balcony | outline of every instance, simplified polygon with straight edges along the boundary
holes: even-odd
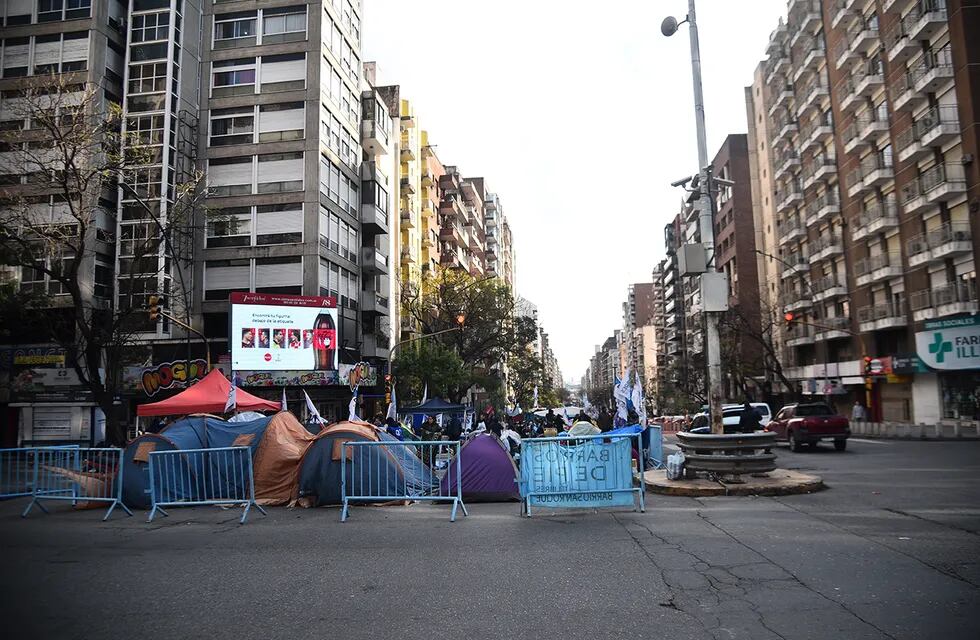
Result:
[[[799,130],[795,121],[786,119],[785,121],[775,123],[774,130],[777,132],[774,141],[789,140],[789,136]]]
[[[836,157],[821,157],[819,158],[814,158],[804,171],[802,185],[804,190],[808,190],[811,187],[817,185],[819,181],[836,174]]]
[[[801,311],[812,307],[813,301],[810,296],[793,291],[786,295],[783,307],[785,312],[792,312]]]
[[[912,109],[919,103],[927,99],[927,97],[916,93],[911,73],[907,72],[898,76],[896,80],[892,82],[889,88],[889,95],[891,100],[892,110],[897,111],[908,110]]]
[[[886,55],[889,63],[894,63],[907,60],[912,55],[919,50],[918,42],[908,36],[908,21],[912,14],[903,19],[898,23],[888,32],[883,37]]]
[[[850,154],[859,148],[867,145],[867,142],[858,135],[858,123],[855,121],[845,127],[842,133],[842,141],[844,145],[844,149],[845,153]]]
[[[809,227],[833,216],[840,213],[840,205],[839,200],[834,191],[828,191],[818,198],[809,203],[806,208],[806,225]]]
[[[940,93],[942,89],[953,82],[953,72],[952,57],[948,45],[937,52],[927,52],[917,64],[910,71],[914,91],[919,94]]]
[[[806,233],[805,227],[800,222],[798,218],[790,218],[778,229],[779,235],[778,244],[782,246],[794,240],[805,237]]]
[[[898,252],[876,254],[857,261],[854,266],[855,280],[857,286],[863,286],[902,276],[903,272],[901,256]]]
[[[897,228],[899,224],[898,208],[895,202],[887,201],[872,203],[863,213],[859,215],[852,231],[852,240],[857,241],[874,234]]]
[[[932,167],[923,172],[918,178],[906,184],[902,191],[902,208],[906,215],[917,214],[940,202],[944,202],[964,194],[966,190],[966,185],[963,167],[959,165],[950,165],[940,164]]]
[[[854,0],[838,0],[834,3],[834,7],[831,22],[831,27],[835,29],[847,18],[855,17],[851,9],[854,4]]]
[[[855,57],[855,53],[851,51],[847,37],[843,36],[836,44],[832,53],[832,58],[835,63],[835,67],[839,70],[843,68],[851,58]]]
[[[859,330],[863,332],[900,328],[907,325],[906,304],[900,298],[897,302],[869,305],[858,308],[858,314]]]
[[[889,124],[887,119],[876,117],[863,117],[858,119],[858,135],[861,140],[869,144],[873,143],[883,136],[887,137],[889,130]]]
[[[909,39],[915,41],[928,40],[946,25],[947,19],[947,9],[944,2],[925,2],[917,4],[916,8],[905,17],[908,21],[907,28]]]
[[[879,45],[879,31],[877,27],[872,26],[862,21],[854,23],[847,31],[847,38],[850,55],[869,54]]]
[[[795,347],[812,344],[814,343],[814,336],[810,326],[802,325],[797,325],[796,327],[787,330],[785,336],[785,344],[790,347]]]
[[[782,199],[777,202],[777,212],[785,212],[791,207],[802,201],[803,197],[800,185],[794,181],[785,185]]]
[[[945,105],[930,108],[914,122],[911,126],[900,133],[896,138],[896,146],[898,150],[898,157],[900,161],[914,160],[927,155],[932,147],[940,147],[948,142],[952,141],[960,135],[960,130],[958,116],[958,109],[956,105]]]
[[[841,281],[836,275],[829,275],[815,281],[812,286],[814,303],[838,297],[847,295],[847,288],[846,283]]]
[[[387,213],[378,208],[374,203],[362,203],[360,207],[360,220],[363,232],[375,235],[388,233],[388,220]]]
[[[927,233],[927,241],[929,246],[931,261],[937,261],[956,256],[971,253],[973,250],[972,235],[969,223],[950,223],[942,226],[938,229]]]
[[[885,184],[894,178],[894,171],[893,162],[890,157],[883,156],[876,154],[872,154],[861,160],[861,171],[863,187],[863,191],[868,191],[873,189],[878,186]]]
[[[360,247],[360,263],[362,270],[365,274],[376,275],[383,275],[388,273],[388,257],[374,247]]]
[[[809,262],[805,254],[798,253],[788,255],[783,262],[782,278],[784,279],[805,273],[809,270]]]
[[[360,309],[363,314],[368,315],[389,315],[389,298],[379,295],[374,291],[362,291],[361,296]]]
[[[774,176],[778,180],[782,178],[789,171],[800,166],[800,160],[799,155],[791,151],[777,158],[775,163],[776,169]]]
[[[826,57],[826,50],[822,42],[812,41],[810,45],[805,48],[806,54],[802,62],[794,73],[793,80],[797,81],[808,71],[815,70],[818,62]]]
[[[820,24],[821,20],[821,8],[819,2],[807,2],[800,8],[801,12],[799,22],[799,33],[812,32],[814,28]]]
[[[826,122],[821,119],[807,127],[801,135],[801,151],[805,152],[813,147],[820,147],[822,144],[832,142],[833,138],[833,126],[831,122]]]
[[[361,139],[362,145],[369,154],[373,156],[387,155],[390,149],[389,134],[377,120],[361,120]]]
[[[817,239],[811,246],[811,261],[815,262],[831,258],[832,257],[843,254],[843,242],[841,236],[836,233],[828,234]]]
[[[821,341],[847,338],[851,336],[849,319],[845,317],[830,317],[814,322],[820,326],[815,328],[815,339]]]
[[[406,176],[401,178],[400,183],[400,189],[402,195],[413,195],[416,193],[416,189],[413,183],[409,177]]]
[[[793,86],[785,82],[778,90],[773,88],[772,105],[769,110],[769,117],[773,116],[779,109],[781,107],[789,108],[790,103],[794,97]]]
[[[400,213],[401,227],[410,229],[417,228],[417,223],[414,215],[411,209],[403,208]]]
[[[919,291],[913,293],[910,300],[914,321],[920,321],[966,313],[977,313],[978,309],[976,288],[970,283],[961,281]]]
[[[869,97],[880,87],[884,85],[884,77],[881,69],[865,68],[854,76],[853,92],[860,97]]]
[[[811,108],[819,108],[820,101],[827,96],[829,91],[826,83],[821,81],[818,76],[815,80],[811,82],[805,87],[801,93],[802,100],[798,106],[798,114],[806,113]]]

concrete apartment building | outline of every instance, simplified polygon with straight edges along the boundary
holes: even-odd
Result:
[[[980,386],[980,360],[968,346],[976,329],[976,210],[980,208],[980,177],[976,107],[977,81],[970,70],[980,63],[980,52],[967,45],[980,31],[980,12],[956,0],[887,0],[872,2],[788,2],[788,19],[775,30],[747,98],[756,177],[765,251],[778,244],[779,260],[763,260],[760,284],[770,296],[776,287],[784,310],[796,313],[800,321],[783,335],[790,375],[807,395],[826,395],[840,407],[869,398],[873,416],[878,419],[921,422],[978,417],[976,394]],[[875,359],[866,390],[864,357]]]

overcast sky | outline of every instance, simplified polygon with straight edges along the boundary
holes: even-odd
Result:
[[[402,85],[402,95],[413,102],[419,126],[427,130],[442,162],[459,166],[465,176],[485,176],[488,188],[498,193],[515,235],[518,292],[536,304],[566,380],[583,375],[596,346],[622,325],[622,305],[630,283],[649,281],[652,268],[664,255],[663,228],[678,211],[681,194],[670,182],[697,170],[688,30],[685,25],[671,38],[662,37],[658,26],[668,13],[682,20],[688,4],[682,0],[363,0],[363,57],[379,62],[379,83]],[[698,7],[709,158],[728,134],[746,132],[743,88],[747,86],[786,5],[785,0],[699,0]]]

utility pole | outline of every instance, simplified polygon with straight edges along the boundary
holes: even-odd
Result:
[[[699,209],[699,224],[701,241],[706,254],[706,274],[715,273],[715,248],[713,228],[713,214],[711,182],[711,169],[708,164],[705,121],[698,33],[696,19],[695,0],[688,0],[689,7],[686,19],[689,28],[699,171],[698,189],[700,193],[696,201]],[[723,434],[721,371],[721,354],[718,312],[705,312],[705,353],[707,362],[708,400],[712,434]],[[667,18],[660,29],[667,37],[675,32],[678,24],[673,18]]]

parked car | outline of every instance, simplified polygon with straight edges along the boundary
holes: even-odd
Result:
[[[827,403],[807,403],[805,404],[791,404],[783,407],[768,425],[765,430],[775,433],[777,440],[787,441],[792,451],[799,452],[804,445],[814,445],[821,440],[833,440],[835,450],[845,451],[850,431],[847,417],[837,414]]]
[[[729,403],[723,405],[723,424],[726,433],[735,432],[735,428],[738,427],[744,408],[744,404],[739,404]],[[759,416],[759,424],[763,429],[771,422],[771,409],[767,403],[754,402],[750,404]],[[703,406],[701,413],[695,415],[703,415],[707,417],[707,406]],[[706,431],[703,428],[699,430],[710,434],[710,424]]]

